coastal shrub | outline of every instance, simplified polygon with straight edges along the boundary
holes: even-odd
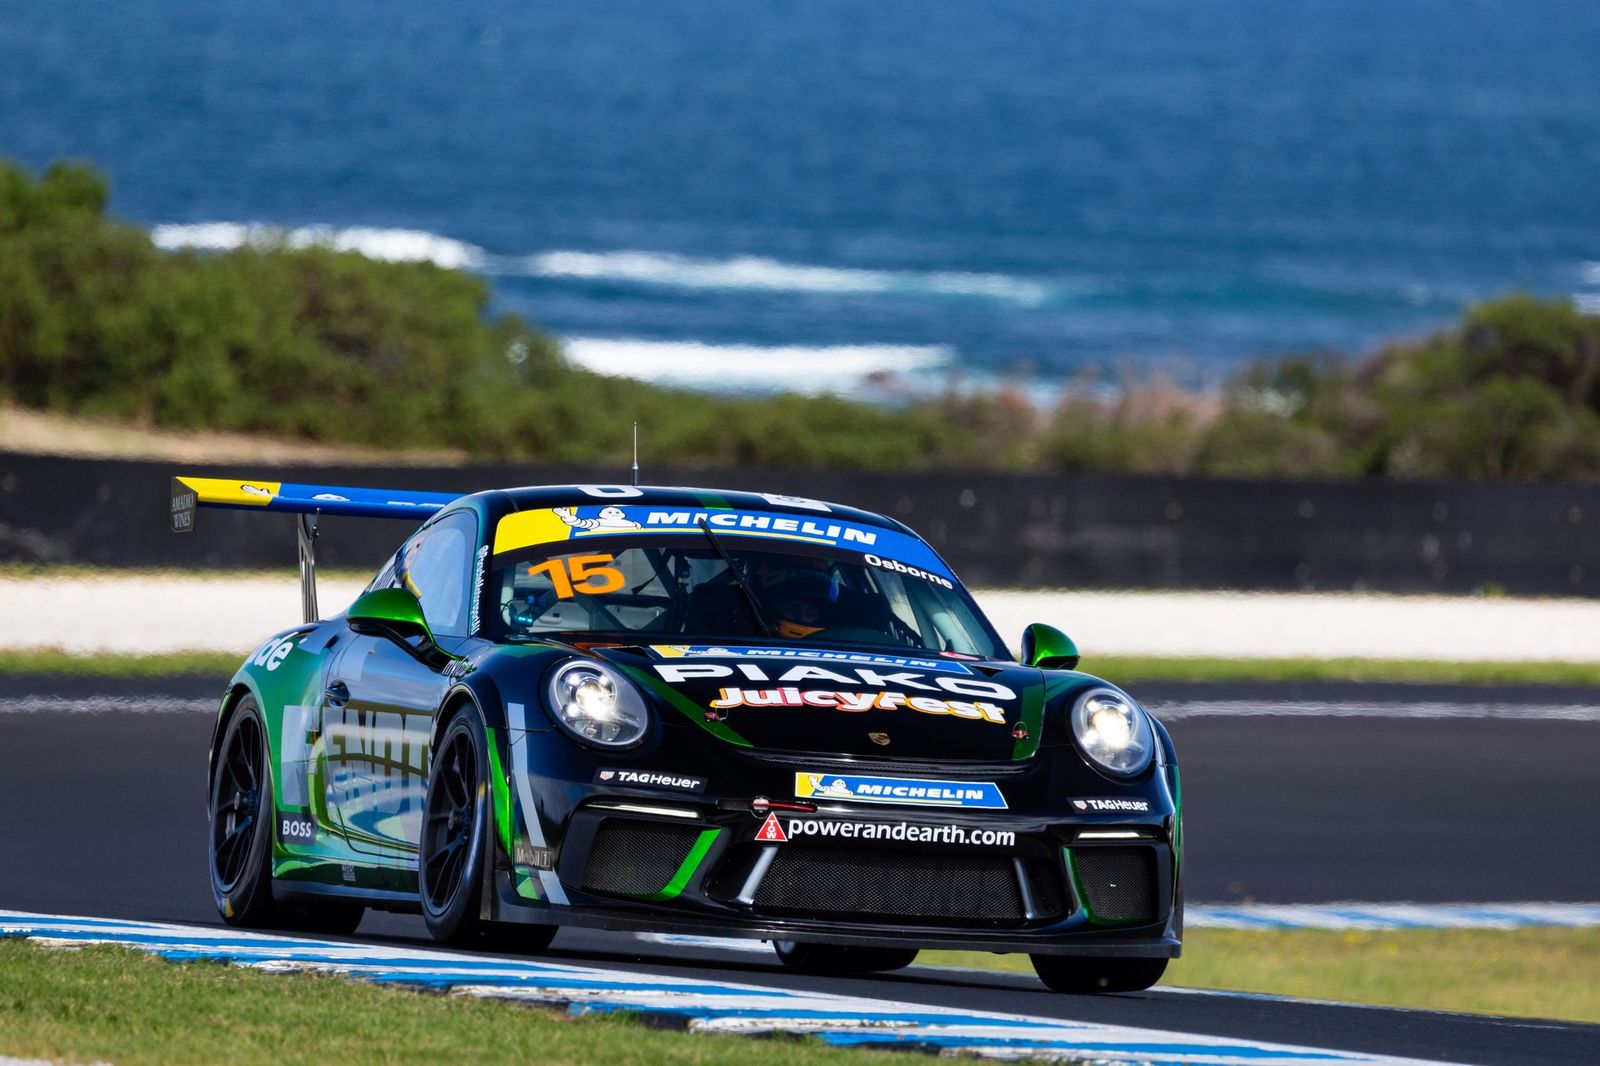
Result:
[[[0,401],[157,427],[253,431],[291,438],[397,447],[449,447],[481,459],[616,464],[628,461],[633,421],[643,426],[653,463],[912,470],[942,468],[1314,477],[1453,478],[1487,480],[1600,479],[1600,317],[1584,314],[1570,301],[1512,295],[1467,309],[1460,326],[1419,341],[1388,345],[1368,357],[1292,356],[1248,366],[1224,389],[1195,394],[1163,381],[1075,382],[1059,405],[1040,410],[1019,389],[948,388],[943,394],[884,407],[829,396],[716,397],[591,373],[567,364],[557,340],[514,315],[491,315],[489,287],[480,277],[423,263],[389,263],[319,247],[252,246],[218,254],[162,252],[143,230],[108,218],[106,181],[84,164],[58,163],[38,177],[0,161]]]

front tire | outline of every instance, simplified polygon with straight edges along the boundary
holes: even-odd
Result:
[[[1030,957],[1038,977],[1053,991],[1071,994],[1101,994],[1143,991],[1156,984],[1164,973],[1169,960],[1164,958],[1082,958],[1035,954]]]
[[[842,976],[893,971],[909,966],[917,957],[918,951],[913,949],[851,947],[798,943],[790,941],[774,941],[773,945],[778,958],[785,968],[802,973]]]
[[[548,947],[556,932],[553,926],[493,924],[481,919],[482,885],[494,834],[489,792],[487,744],[484,731],[472,709],[464,705],[453,714],[432,757],[418,855],[418,888],[423,916],[432,937],[440,942],[521,953],[536,953]]]

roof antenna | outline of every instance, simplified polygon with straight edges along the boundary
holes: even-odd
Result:
[[[639,483],[638,439],[638,424],[636,420],[633,423],[633,448],[632,481],[633,486],[637,487]]]

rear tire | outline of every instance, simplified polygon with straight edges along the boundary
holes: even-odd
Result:
[[[845,976],[855,974],[886,972],[901,969],[911,964],[919,954],[917,949],[853,947],[798,943],[790,941],[774,941],[773,945],[779,960],[785,968],[801,973]]]
[[[273,809],[271,777],[267,770],[266,732],[256,700],[246,695],[236,706],[219,745],[210,789],[208,859],[211,886],[215,905],[224,922],[235,927],[271,927],[279,916],[271,890],[271,826]]]
[[[1035,954],[1030,957],[1036,972],[1045,985],[1054,991],[1071,994],[1099,994],[1143,991],[1157,984],[1170,961],[1165,958],[1084,958]]]
[[[290,907],[274,900],[271,884],[271,849],[276,815],[265,726],[255,698],[246,696],[236,705],[220,745],[211,788],[209,858],[208,864],[214,901],[223,920],[231,926],[331,935],[350,935],[359,924],[366,908],[359,904],[332,902]]]

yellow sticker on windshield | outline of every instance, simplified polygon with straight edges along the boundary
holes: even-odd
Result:
[[[513,513],[502,518],[496,527],[493,551],[496,555],[528,546],[559,542],[568,540],[573,528],[558,517],[554,509],[538,509]]]

